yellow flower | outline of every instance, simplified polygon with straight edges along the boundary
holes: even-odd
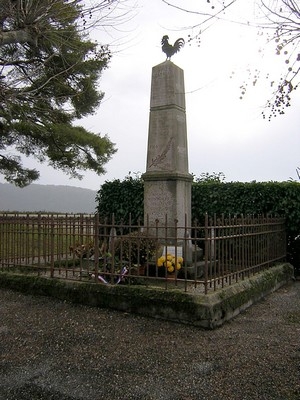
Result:
[[[173,255],[169,253],[165,256],[162,256],[158,258],[157,263],[157,267],[162,267],[162,266],[166,267],[168,272],[172,274],[175,270],[176,269],[177,271],[181,269],[182,268],[183,258],[181,257],[176,257]]]
[[[171,263],[171,265],[167,267],[168,272],[170,273],[174,272],[174,267]]]
[[[165,257],[163,256],[162,255],[159,259],[158,257],[157,264],[158,267],[162,267],[165,261]]]

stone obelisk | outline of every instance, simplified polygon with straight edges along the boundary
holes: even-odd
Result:
[[[187,136],[185,100],[184,75],[183,70],[168,60],[152,68],[151,95],[148,139],[147,162],[146,171],[143,175],[144,183],[144,213],[145,225],[155,226],[155,222],[159,219],[159,226],[165,226],[166,215],[169,227],[168,236],[175,236],[175,230],[171,228],[176,220],[179,227],[190,226],[191,220],[191,190],[192,176],[188,171],[188,159]],[[183,235],[183,230],[179,229],[179,235]],[[178,236],[178,228],[176,231]]]

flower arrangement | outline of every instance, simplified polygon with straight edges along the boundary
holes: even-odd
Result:
[[[183,258],[181,257],[175,257],[175,256],[171,254],[167,254],[166,256],[162,255],[162,256],[158,258],[157,263],[157,267],[164,267],[167,269],[168,273],[173,273],[176,269],[178,272],[181,268],[183,263]]]

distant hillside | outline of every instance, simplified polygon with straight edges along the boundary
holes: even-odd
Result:
[[[10,184],[4,184],[0,183],[0,211],[21,211],[36,212],[41,211],[52,212],[75,213],[94,213],[96,206],[95,199],[97,192],[92,190],[69,186],[44,185],[32,184],[22,189]]]

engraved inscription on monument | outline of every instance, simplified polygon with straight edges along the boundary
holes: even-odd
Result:
[[[173,203],[172,194],[165,190],[162,184],[158,185],[154,184],[147,190],[147,202],[151,208],[149,215],[149,217],[153,217],[158,220],[159,220],[160,224],[164,224],[165,220],[166,214],[170,214],[170,210],[169,205]]]

